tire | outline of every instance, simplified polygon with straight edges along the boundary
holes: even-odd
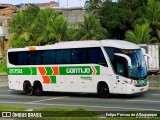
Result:
[[[38,96],[42,96],[43,94],[43,90],[42,86],[40,82],[35,82],[34,84],[34,88],[33,92],[34,90],[34,95]]]
[[[31,96],[33,93],[33,87],[32,87],[30,82],[25,82],[23,86],[24,91],[27,96]]]
[[[109,90],[107,86],[99,86],[98,91],[99,97],[102,98],[108,98],[110,93],[109,94]]]

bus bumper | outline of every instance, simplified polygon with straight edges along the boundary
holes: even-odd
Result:
[[[145,92],[148,91],[149,87],[149,83],[145,86],[141,87],[137,87],[133,85],[131,85],[129,86],[130,90],[128,94],[132,94]]]

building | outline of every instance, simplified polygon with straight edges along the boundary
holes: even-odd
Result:
[[[82,7],[61,7],[63,8],[59,7],[52,7],[52,9],[54,9],[60,13],[69,23],[71,26],[76,24],[77,23],[83,23],[84,21],[85,12],[86,10]]]
[[[45,9],[45,7],[52,7],[50,8],[54,7],[58,7],[60,5],[58,3],[54,1],[50,1],[49,3],[40,3],[34,4],[37,6],[41,9]]]
[[[4,51],[7,50],[8,46],[7,48],[7,42],[9,35],[9,28],[8,26],[11,19],[11,17],[14,12],[13,8],[12,10],[12,5],[10,4],[0,4],[0,60],[2,59]]]
[[[0,4],[0,60],[2,59],[4,51],[6,51],[8,48],[7,43],[9,36],[9,24],[13,17],[13,15],[19,11],[29,9],[27,8],[33,4],[22,4],[18,5],[4,4]]]

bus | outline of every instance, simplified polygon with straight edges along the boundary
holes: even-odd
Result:
[[[141,48],[137,45],[133,43],[121,40],[101,40],[99,41],[90,40],[86,41],[76,41],[62,42],[56,43],[52,45],[42,46],[34,46],[22,48],[15,48],[7,50],[7,64],[8,76],[9,88],[15,90],[19,90],[23,91],[27,95],[43,95],[44,91],[63,92],[69,92],[92,93],[97,93],[100,97],[105,98],[112,94],[132,94],[144,92],[148,90],[149,84],[146,65],[143,54]]]

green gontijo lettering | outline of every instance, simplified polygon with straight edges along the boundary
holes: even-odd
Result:
[[[66,73],[74,73],[72,74],[77,73],[90,73],[90,71],[91,73],[90,68],[83,68],[85,69],[79,68],[67,68],[66,71]]]

